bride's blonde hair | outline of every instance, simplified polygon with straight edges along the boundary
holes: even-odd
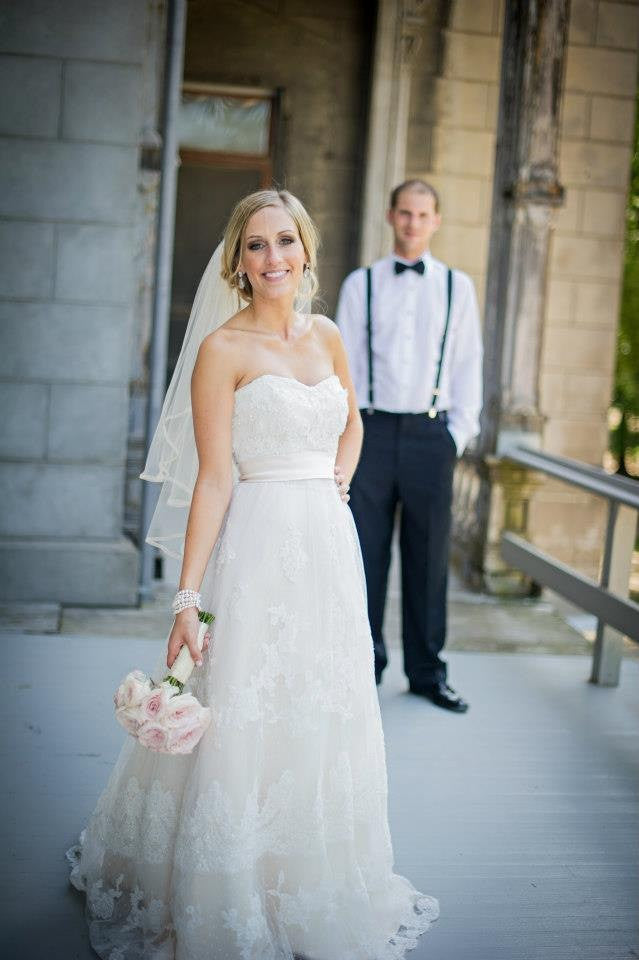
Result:
[[[319,234],[311,218],[300,200],[286,190],[267,189],[255,192],[243,198],[237,203],[230,216],[223,239],[223,249],[221,261],[221,276],[245,301],[252,302],[252,288],[247,276],[244,288],[240,287],[238,267],[240,262],[242,241],[247,224],[252,215],[258,211],[267,207],[282,207],[290,215],[296,226],[308,260],[309,269],[305,274],[299,295],[310,302],[318,291],[317,266],[317,254],[319,246]]]

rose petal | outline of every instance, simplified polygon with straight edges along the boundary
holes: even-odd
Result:
[[[173,731],[171,736],[167,739],[166,751],[171,754],[190,754],[201,738],[204,729],[197,725],[197,726],[181,730]]]
[[[157,719],[163,714],[168,702],[168,697],[167,692],[164,687],[160,687],[153,690],[144,697],[140,704],[140,710],[142,715],[149,719]]]
[[[116,692],[114,699],[116,707],[130,707],[137,704],[151,691],[152,687],[151,681],[145,674],[138,670],[129,673],[124,679]]]
[[[116,710],[116,718],[127,732],[135,736],[139,728],[140,724],[139,720],[136,714],[129,710],[120,708]]]
[[[190,753],[199,741],[210,724],[211,716],[210,709],[201,707],[197,716],[183,726],[168,731],[167,752],[172,753]]]
[[[152,722],[147,722],[142,725],[138,731],[137,738],[140,744],[146,748],[155,751],[161,752],[166,749],[167,741],[167,735],[163,727],[156,723]]]
[[[167,729],[180,727],[191,724],[197,719],[199,712],[203,709],[196,698],[191,694],[181,694],[172,698],[167,704],[163,716],[164,724]]]

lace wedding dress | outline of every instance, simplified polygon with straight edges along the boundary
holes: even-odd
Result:
[[[85,892],[91,943],[100,957],[110,960],[390,960],[400,959],[437,915],[437,901],[417,892],[406,879],[394,874],[387,818],[386,769],[360,551],[350,510],[341,500],[332,476],[337,446],[347,415],[346,393],[334,374],[311,387],[291,378],[265,374],[236,391],[232,444],[240,476],[201,588],[205,608],[216,614],[211,647],[190,686],[195,695],[212,709],[212,724],[191,756],[160,756],[128,741],[76,850],[71,882]]]

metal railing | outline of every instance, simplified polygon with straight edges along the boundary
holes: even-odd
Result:
[[[501,459],[540,472],[604,498],[609,506],[603,556],[599,584],[539,550],[521,537],[509,532],[503,532],[501,546],[502,557],[507,564],[520,570],[537,583],[554,591],[585,611],[597,617],[597,628],[590,681],[608,686],[618,685],[624,635],[639,642],[639,605],[628,599],[632,555],[635,543],[639,505],[639,482],[607,473],[603,470],[576,461],[547,454],[522,446],[515,446],[502,451]]]

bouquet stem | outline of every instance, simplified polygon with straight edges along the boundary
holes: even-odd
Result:
[[[194,663],[187,646],[183,646],[179,652],[169,672],[164,678],[164,682],[167,682],[176,688],[176,693],[181,693],[194,668]],[[201,652],[203,645],[205,636],[215,618],[214,615],[206,611],[199,611],[198,616],[200,623],[197,638],[197,647]]]

